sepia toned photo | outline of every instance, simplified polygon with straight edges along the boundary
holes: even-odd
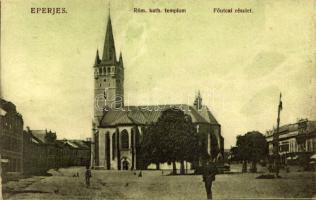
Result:
[[[245,0],[93,0],[0,0],[1,11],[0,94],[0,200],[38,199],[137,200],[271,199],[316,199],[316,102],[315,98],[316,84],[315,44],[316,40],[315,14],[316,0],[257,1]]]

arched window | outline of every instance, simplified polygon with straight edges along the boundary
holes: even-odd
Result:
[[[114,160],[116,156],[116,133],[113,133],[112,138],[112,160]]]
[[[121,148],[125,149],[129,148],[129,139],[128,132],[125,130],[124,129],[121,133]]]
[[[135,139],[134,140],[135,136],[134,129],[132,129],[131,132],[131,148],[134,149],[135,145],[134,143]]]
[[[136,131],[135,141],[135,145],[137,149],[140,145],[141,141],[141,137],[139,131]]]
[[[105,147],[106,161],[107,170],[108,169],[110,169],[110,154],[111,156],[110,151],[110,135],[108,131],[105,135],[105,145],[106,143]]]

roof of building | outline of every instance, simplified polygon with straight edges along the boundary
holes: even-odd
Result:
[[[46,141],[45,138],[46,130],[31,130],[32,135],[37,138],[37,139],[43,143],[47,142]]]
[[[296,123],[283,125],[279,127],[279,133],[281,134],[285,134],[289,132],[299,131],[299,124],[303,122],[307,122],[306,131],[308,133],[316,132],[316,121],[305,120],[301,120],[297,122]],[[276,129],[272,129],[274,130],[269,130],[266,135],[267,137],[272,136],[275,131],[276,133]]]
[[[158,119],[161,115],[163,111],[170,109],[178,109],[182,111],[191,117],[193,123],[207,123],[212,124],[219,125],[217,121],[210,111],[206,106],[202,106],[202,108],[198,110],[193,106],[185,104],[175,104],[173,105],[160,105],[138,106],[126,106],[122,109],[109,109],[105,114],[101,120],[100,126],[102,127],[119,125],[124,124],[150,124],[158,121]]]
[[[12,102],[4,100],[3,98],[0,98],[0,109],[1,107],[4,111],[9,112],[16,112],[16,107]]]
[[[44,130],[30,130],[33,136],[37,138],[37,139],[43,143],[46,143],[46,138],[45,140],[46,133],[56,133],[54,132],[53,132],[49,130],[50,131]]]
[[[69,141],[70,140],[66,140],[65,139],[64,144],[68,145],[73,148],[77,148],[75,149],[79,148],[79,146],[73,142]]]
[[[28,130],[24,130],[23,132],[24,136],[25,136],[32,142],[38,144],[42,144],[41,140],[40,140],[32,134],[32,132]]]
[[[0,98],[0,115],[1,117],[5,117],[9,115],[12,116],[14,116],[23,123],[23,119],[21,114],[17,112],[16,106],[11,102],[9,101],[7,101],[2,98]]]
[[[85,141],[81,140],[68,140],[71,142],[75,144],[78,148],[83,149],[90,149],[90,148]]]

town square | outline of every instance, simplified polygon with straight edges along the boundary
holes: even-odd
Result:
[[[13,182],[9,183],[4,187],[7,191],[4,195],[5,199],[45,199],[49,198],[58,199],[158,199],[184,199],[182,200],[204,199],[204,194],[202,178],[201,176],[188,175],[184,176],[174,176],[162,175],[160,171],[144,171],[142,177],[138,177],[138,171],[136,176],[133,171],[94,171],[90,188],[86,188],[84,181],[84,168],[70,168],[68,169],[62,169],[58,172],[52,172],[53,176],[39,177],[35,177],[19,181],[19,183]],[[243,199],[292,198],[299,199],[315,197],[313,185],[315,185],[315,179],[312,172],[293,172],[291,173],[281,172],[282,179],[275,180],[271,179],[255,179],[259,174],[240,174],[241,166],[235,164],[235,174],[225,174],[217,176],[213,188],[214,199]],[[78,170],[81,175],[78,177],[72,177]],[[168,174],[168,172],[163,173]],[[220,191],[225,190],[225,192]]]
[[[312,43],[315,39],[313,21],[313,3],[305,0],[303,4],[288,0],[283,4],[279,2],[229,1],[227,5],[222,2],[203,0],[198,5],[188,0],[146,1],[124,0],[115,1],[105,0],[88,1],[64,0],[56,3],[48,0],[13,1],[1,0],[1,63],[0,120],[0,200],[39,199],[142,199],[146,200],[259,199],[316,199],[316,164],[315,59]]]

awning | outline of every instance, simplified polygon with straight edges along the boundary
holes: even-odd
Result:
[[[314,154],[309,158],[312,159],[316,159],[316,154]]]
[[[290,160],[294,160],[298,159],[298,156],[297,155],[293,157],[288,157],[285,159]]]
[[[1,159],[1,163],[8,163],[10,161],[7,159]]]

